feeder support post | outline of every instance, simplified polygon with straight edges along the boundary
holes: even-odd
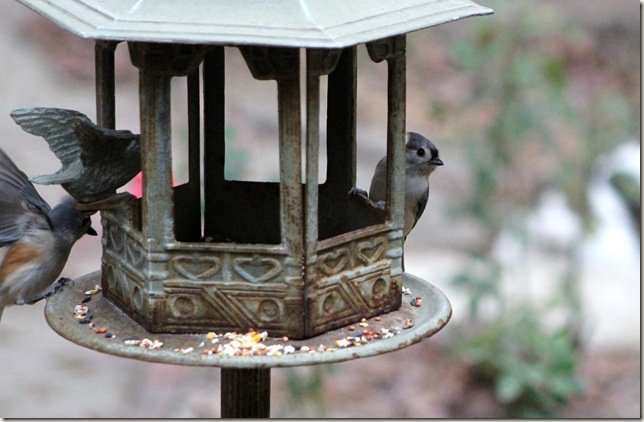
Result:
[[[255,369],[221,368],[221,418],[270,418],[270,368]]]

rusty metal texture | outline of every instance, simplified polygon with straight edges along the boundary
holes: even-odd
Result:
[[[109,129],[115,129],[115,70],[114,53],[118,43],[109,41],[97,41],[95,45],[96,100],[97,116],[97,124]]]
[[[183,0],[179,8],[177,0],[18,0],[60,25],[84,37],[96,39],[97,113],[102,124],[114,127],[114,45],[125,40],[128,44],[131,61],[139,70],[143,197],[139,200],[128,197],[102,211],[103,237],[101,280],[105,297],[150,332],[171,334],[254,329],[268,331],[269,335],[309,338],[376,315],[395,315],[401,306],[404,274],[402,264],[404,188],[405,86],[405,33],[469,16],[493,13],[467,0],[338,1]],[[278,183],[225,180],[225,55],[223,45],[238,46],[254,78],[277,83],[279,136],[280,178]],[[388,61],[387,185],[387,210],[380,210],[364,198],[348,195],[356,180],[356,45],[365,41],[372,61]],[[171,120],[171,78],[188,76],[188,183],[172,187]],[[320,186],[317,175],[320,135],[320,75],[329,75],[327,97],[327,181]],[[200,125],[204,132],[204,159],[200,161]],[[304,79],[299,71],[303,59],[307,59]],[[202,168],[204,198],[200,197]],[[301,91],[306,93],[303,109]],[[200,76],[204,87],[200,95]]]
[[[154,362],[196,366],[206,366],[228,368],[268,368],[333,363],[395,351],[427,339],[442,329],[450,319],[452,311],[448,298],[437,288],[428,282],[409,274],[403,276],[404,287],[411,290],[411,295],[405,295],[402,306],[398,310],[382,315],[378,322],[374,317],[365,321],[367,328],[355,323],[355,330],[351,330],[351,326],[344,326],[306,340],[298,340],[270,337],[263,341],[266,346],[275,345],[292,346],[296,352],[279,356],[220,355],[203,353],[204,349],[209,349],[214,346],[207,334],[152,334],[127,315],[100,293],[91,296],[91,300],[86,303],[92,324],[88,324],[74,316],[76,306],[88,297],[86,293],[100,284],[101,272],[94,272],[77,279],[48,299],[45,309],[45,315],[48,323],[58,334],[82,346],[113,355]],[[390,338],[373,339],[358,346],[338,347],[337,342],[360,333],[364,329],[376,331],[384,328],[400,330]],[[127,339],[151,340],[163,343],[161,348],[145,347],[128,344]],[[417,297],[422,298],[422,306],[416,307],[409,303]],[[336,350],[320,351],[320,344]],[[409,320],[413,322],[413,326],[402,329]],[[305,352],[307,346],[316,352]]]
[[[331,48],[340,48],[401,34],[468,17],[493,13],[491,9],[480,6],[470,0],[401,0],[393,1],[371,0],[352,1],[340,0],[270,0],[100,0],[17,0],[80,37],[107,40],[198,44],[249,45]]]
[[[307,53],[306,86],[306,182],[303,186],[300,49],[263,47],[241,48],[253,75],[262,80],[277,80],[278,92],[280,183],[225,181],[222,169],[226,149],[221,128],[223,105],[223,69],[225,57],[220,49],[162,44],[129,43],[133,63],[140,69],[140,86],[144,195],[141,201],[125,201],[119,208],[102,211],[104,228],[103,281],[106,295],[151,332],[201,332],[217,329],[236,330],[252,327],[295,338],[310,337],[345,324],[395,310],[401,304],[402,272],[400,267],[402,211],[403,201],[392,199],[388,219],[376,208],[347,194],[355,178],[355,99],[338,104],[345,113],[331,113],[327,120],[328,129],[341,137],[329,141],[329,162],[340,162],[351,168],[331,167],[331,171],[346,175],[339,178],[332,172],[323,186],[318,186],[317,169],[319,134],[319,76],[330,72],[329,97],[348,94],[340,89],[351,86],[355,97],[355,49],[311,50]],[[171,187],[170,120],[170,78],[178,73],[190,75],[190,171],[196,177],[199,168],[196,124],[199,120],[197,65],[204,56],[204,116],[205,230],[200,238],[200,216],[189,210],[197,210],[196,186]],[[390,66],[389,147],[394,164],[404,146],[404,96],[395,93],[404,86],[404,66]],[[405,170],[397,163],[389,176],[393,186],[402,186]],[[399,63],[405,49],[386,59]],[[325,222],[339,219],[328,229]],[[319,217],[320,196],[324,210]],[[400,39],[382,41],[400,44]]]

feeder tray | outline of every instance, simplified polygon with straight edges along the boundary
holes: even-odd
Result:
[[[91,296],[91,300],[86,304],[92,317],[92,325],[80,323],[74,316],[74,309],[88,296],[86,292],[100,284],[100,271],[76,279],[46,301],[45,316],[50,326],[60,335],[77,344],[98,351],[118,356],[154,362],[196,366],[207,366],[227,368],[270,368],[333,363],[395,351],[419,342],[433,335],[442,329],[450,319],[452,312],[448,299],[438,288],[415,276],[405,273],[403,277],[404,287],[411,291],[412,295],[403,295],[403,305],[397,310],[366,321],[367,327],[356,322],[354,331],[347,326],[304,340],[296,340],[277,338],[268,338],[261,342],[268,347],[274,345],[292,346],[296,351],[279,356],[231,356],[203,353],[215,346],[206,334],[162,334],[150,333],[99,293]],[[393,337],[373,339],[358,346],[352,340],[347,347],[337,347],[336,342],[352,337],[360,337],[363,330],[378,332],[382,327],[396,333]],[[155,349],[128,344],[127,339],[154,340],[163,343],[162,347]],[[410,301],[418,297],[423,298],[421,307],[412,306]],[[407,329],[402,328],[410,319],[414,324]],[[315,352],[302,350],[303,345]],[[320,345],[325,346],[327,351],[320,351]]]

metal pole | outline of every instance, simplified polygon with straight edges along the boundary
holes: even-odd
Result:
[[[221,418],[270,418],[270,369],[249,369],[221,368]]]

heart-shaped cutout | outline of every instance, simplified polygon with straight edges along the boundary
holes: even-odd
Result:
[[[124,232],[119,229],[116,225],[110,224],[107,237],[108,241],[111,245],[111,249],[118,253],[123,253],[125,246],[126,241],[125,240],[125,236]]]
[[[347,248],[340,248],[333,251],[322,254],[318,256],[318,266],[322,272],[330,276],[338,273],[342,271],[346,266],[349,260],[349,252]]]
[[[221,260],[216,257],[190,257],[180,256],[172,259],[172,266],[182,277],[192,280],[208,280],[221,269]]]
[[[240,257],[233,259],[233,267],[238,274],[246,280],[255,283],[259,283],[267,281],[275,277],[281,272],[282,268],[280,261],[274,258],[255,256],[251,257]]]
[[[357,256],[360,261],[366,265],[371,264],[381,259],[383,255],[385,250],[385,246],[383,238],[377,238],[370,241],[365,241],[357,243]]]

